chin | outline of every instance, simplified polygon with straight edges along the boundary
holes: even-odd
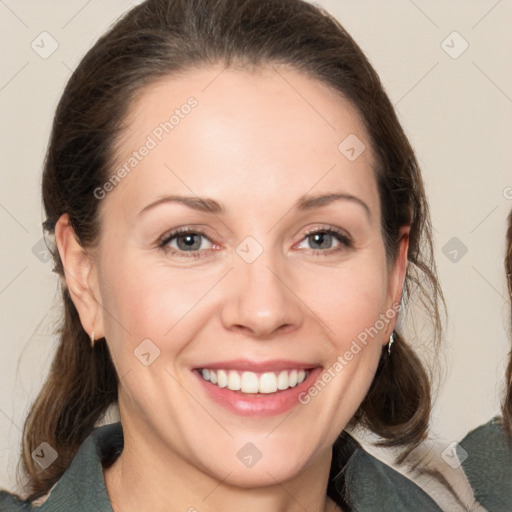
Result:
[[[224,450],[220,453],[212,454],[212,458],[203,462],[206,471],[217,480],[233,486],[244,488],[253,488],[270,486],[296,478],[299,474],[307,469],[313,463],[313,458],[307,454],[314,452],[313,448],[308,449],[301,442],[294,442],[291,449],[284,443],[268,443],[260,442],[236,442],[236,448]],[[226,457],[227,452],[232,454]],[[300,451],[296,447],[301,447]]]

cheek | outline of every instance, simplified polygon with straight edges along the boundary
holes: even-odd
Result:
[[[105,266],[111,270],[104,275],[102,294],[104,301],[106,336],[114,351],[122,345],[124,353],[128,342],[133,351],[144,339],[153,340],[158,347],[175,352],[180,350],[180,338],[173,336],[173,332],[178,332],[182,326],[182,320],[198,320],[202,310],[201,298],[208,294],[218,279],[218,272],[197,272],[193,269],[171,269],[160,263],[148,262],[148,258],[124,258]]]
[[[355,338],[361,333],[375,326],[382,313],[385,313],[387,293],[387,276],[385,264],[376,259],[368,260],[355,265],[348,265],[338,268],[324,268],[316,269],[314,273],[310,273],[309,278],[302,278],[300,296],[309,307],[322,319],[331,335],[331,339],[342,349],[347,342]],[[377,329],[382,330],[381,322],[378,322]]]

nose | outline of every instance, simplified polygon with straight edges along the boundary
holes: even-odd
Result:
[[[235,263],[235,268],[230,272],[229,281],[225,285],[229,291],[223,305],[222,312],[222,322],[225,328],[232,331],[239,331],[258,339],[267,339],[278,333],[282,334],[291,332],[299,328],[303,321],[303,315],[302,302],[293,290],[293,282],[289,273],[282,267],[278,270],[271,258],[262,256],[252,263],[247,263],[241,259]]]

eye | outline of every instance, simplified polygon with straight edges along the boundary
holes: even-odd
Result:
[[[326,229],[318,229],[308,232],[298,246],[299,249],[313,249],[314,254],[323,253],[331,253],[348,248],[352,246],[350,239],[343,233],[339,230],[332,228],[328,228]],[[304,247],[304,244],[309,244],[309,247]]]
[[[209,244],[214,246],[213,242],[202,232],[185,229],[178,229],[164,236],[159,243],[159,247],[166,251],[168,251],[185,256],[200,257],[200,253],[212,248],[213,247],[204,247]]]
[[[159,247],[166,252],[170,252],[179,256],[190,257],[201,257],[206,253],[218,247],[209,238],[206,234],[200,231],[184,228],[177,229],[163,236],[159,243]],[[326,255],[351,247],[352,247],[351,239],[340,230],[331,227],[331,228],[316,229],[308,232],[298,246],[299,249],[311,249],[313,254],[317,255],[321,254]],[[304,244],[310,245],[305,247]]]

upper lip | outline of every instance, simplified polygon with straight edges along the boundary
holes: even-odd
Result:
[[[228,370],[251,371],[257,373],[276,371],[280,371],[290,369],[311,369],[319,366],[318,364],[301,362],[289,360],[252,361],[243,359],[245,360],[235,360],[206,363],[203,365],[197,366],[196,369],[212,369],[216,370],[223,369]]]

